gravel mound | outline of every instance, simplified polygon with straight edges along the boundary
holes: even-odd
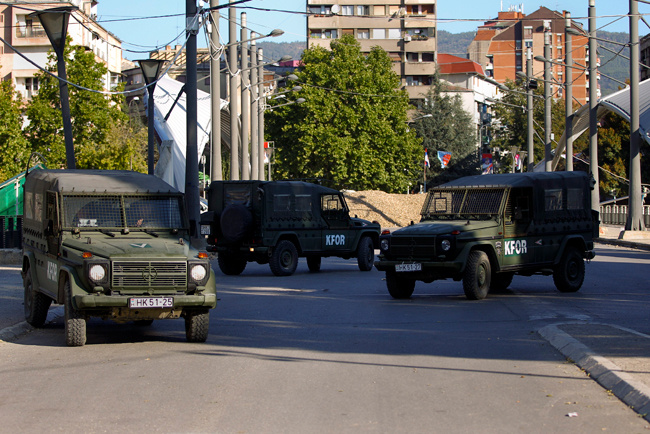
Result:
[[[417,223],[420,219],[420,212],[426,197],[426,194],[391,194],[380,191],[343,191],[352,216],[372,221],[378,221],[382,228],[404,227],[409,225],[412,221]]]

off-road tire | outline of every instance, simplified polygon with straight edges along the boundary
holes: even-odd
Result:
[[[514,272],[506,272],[502,273],[493,273],[491,280],[489,292],[505,292],[512,282],[514,276]]]
[[[389,294],[396,299],[406,299],[410,298],[414,291],[415,283],[415,279],[402,275],[392,270],[386,270],[386,283]]]
[[[219,267],[222,272],[227,275],[239,275],[243,272],[246,267],[247,263],[246,259],[238,257],[229,257],[224,254],[220,253],[217,258]]]
[[[361,271],[368,271],[372,270],[373,265],[374,261],[374,248],[373,243],[371,238],[367,236],[361,238],[358,245],[357,252],[357,256],[358,266]]]
[[[468,300],[481,300],[485,298],[489,291],[491,279],[491,267],[489,259],[486,253],[479,250],[470,252],[466,265],[465,271],[463,275],[463,289]]]
[[[186,340],[189,342],[205,342],[207,339],[209,331],[209,311],[193,311],[185,314],[185,320]]]
[[[74,308],[72,301],[71,286],[70,281],[66,280],[64,288],[64,315],[66,346],[83,346],[86,342],[86,331],[87,319],[81,312]]]
[[[274,275],[279,276],[290,276],[295,272],[298,262],[298,252],[293,242],[286,240],[281,240],[274,249],[269,262],[270,268]]]
[[[39,328],[45,324],[50,305],[52,301],[49,297],[35,290],[29,268],[25,273],[25,277],[23,281],[24,287],[24,308],[25,320],[34,327]]]
[[[237,243],[243,240],[250,232],[253,226],[253,217],[250,209],[240,204],[231,204],[224,209],[219,219],[221,231],[224,239],[230,243]]]
[[[576,247],[568,246],[565,250],[560,262],[554,269],[553,276],[554,284],[559,291],[564,293],[577,292],[581,287],[583,283],[585,275],[585,267],[584,260],[580,252]]]
[[[306,258],[307,262],[308,268],[310,272],[315,273],[319,272],[321,267],[322,259],[320,256],[309,256]]]

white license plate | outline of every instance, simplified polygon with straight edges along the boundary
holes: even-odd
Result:
[[[145,298],[133,298],[129,299],[129,307],[133,309],[138,308],[173,308],[173,297],[149,297]]]
[[[397,264],[395,267],[395,271],[398,272],[402,272],[421,271],[422,269],[422,264],[418,263],[410,263],[406,264]]]

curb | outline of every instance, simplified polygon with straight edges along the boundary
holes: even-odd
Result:
[[[0,330],[0,342],[11,342],[31,331],[35,329],[33,326],[29,325],[25,320],[19,323]],[[47,319],[45,324],[49,324],[55,320],[64,316],[64,309],[63,305],[49,310]]]
[[[643,250],[650,250],[650,244],[646,243],[641,243],[632,241],[628,241],[616,239],[600,238],[594,238],[594,242],[602,244],[613,245],[622,247],[633,248]]]
[[[618,366],[607,359],[594,353],[591,349],[560,329],[555,325],[549,325],[540,329],[538,333],[568,359],[584,370],[603,387],[611,392],[645,419],[650,422],[650,387],[636,380],[629,374],[625,372]],[[607,325],[621,330],[638,333],[618,326]]]

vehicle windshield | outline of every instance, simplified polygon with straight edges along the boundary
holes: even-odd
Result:
[[[63,227],[72,228],[83,230],[112,229],[127,227],[133,229],[183,229],[180,197],[174,196],[135,195],[131,196],[109,195],[63,195],[62,207]]]
[[[429,192],[422,209],[421,213],[423,220],[452,220],[457,219],[480,220],[486,220],[498,215],[504,195],[505,189],[486,188],[482,189],[455,189],[434,189]]]

